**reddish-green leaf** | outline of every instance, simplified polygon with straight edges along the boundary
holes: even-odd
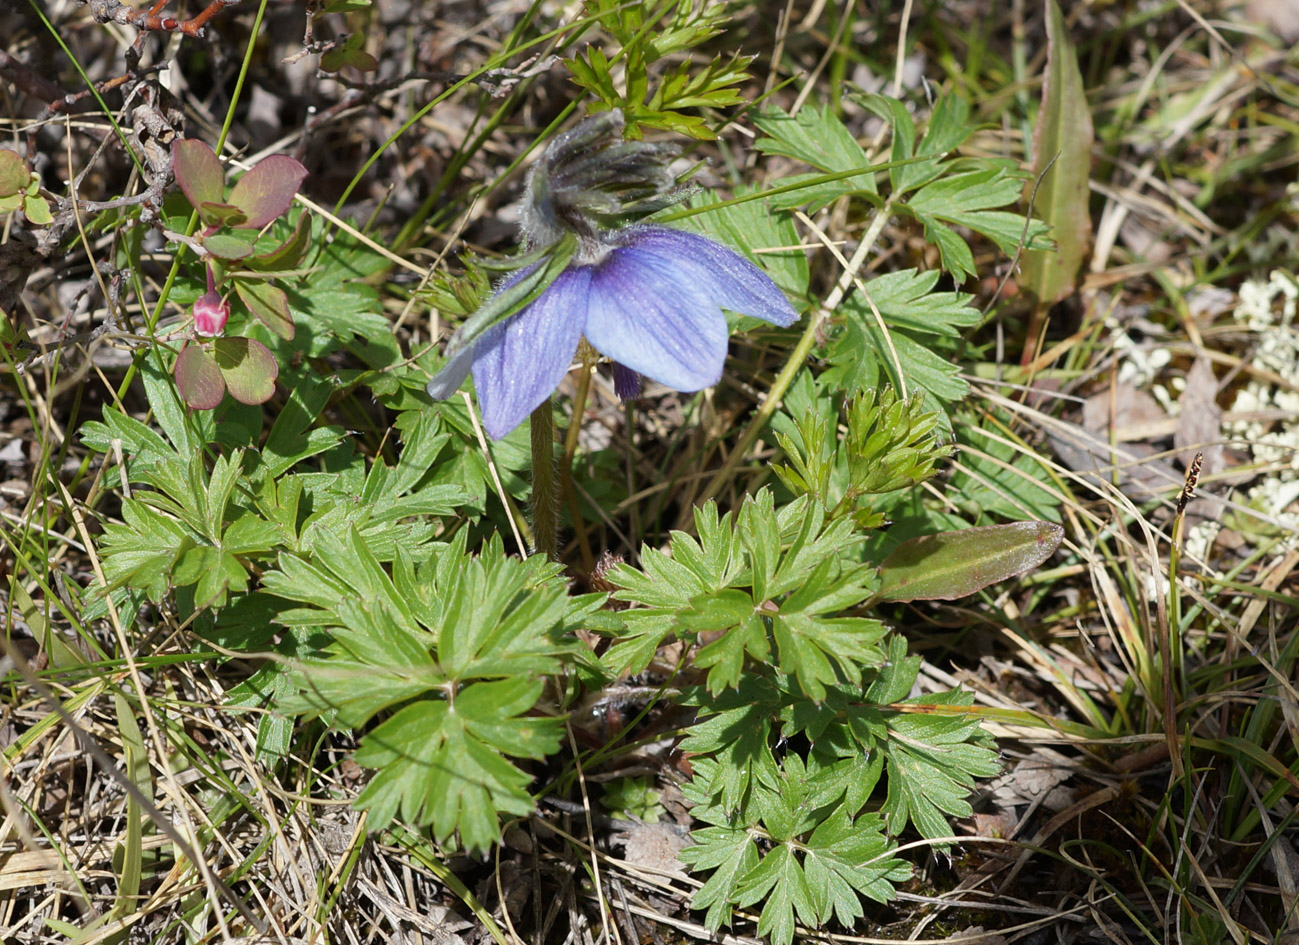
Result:
[[[377,59],[362,48],[366,38],[363,33],[358,32],[350,35],[342,46],[337,46],[322,55],[320,62],[321,70],[334,73],[345,65],[349,65],[362,72],[375,71],[378,66]]]
[[[241,224],[246,221],[246,215],[243,210],[232,204],[216,201],[204,201],[197,206],[200,217],[205,225],[213,227],[234,226]]]
[[[258,271],[281,271],[294,268],[302,261],[310,244],[310,228],[308,216],[304,214],[299,217],[294,233],[282,244],[268,252],[256,255],[248,259],[245,264],[248,268]]]
[[[193,409],[204,410],[215,408],[222,400],[225,390],[225,384],[217,364],[203,348],[196,345],[187,345],[180,353],[174,365],[174,376],[182,399]]]
[[[305,167],[294,159],[284,155],[273,155],[263,160],[241,177],[232,190],[229,198],[230,202],[243,210],[248,219],[239,226],[243,228],[259,229],[280,216],[287,210],[307,173]]]
[[[14,151],[6,149],[0,149],[0,198],[18,194],[24,190],[30,178],[29,171],[20,156]]]
[[[199,209],[204,202],[219,203],[223,200],[224,173],[221,164],[212,149],[204,142],[194,139],[177,139],[172,146],[173,168],[178,183],[193,207]]]
[[[911,539],[898,546],[880,566],[881,586],[877,600],[898,601],[929,600],[953,600],[970,595],[985,587],[1037,567],[1054,553],[1063,538],[1063,528],[1053,523],[1029,521],[946,532]]]
[[[226,260],[236,260],[245,258],[251,255],[253,251],[253,243],[242,235],[232,232],[218,232],[203,238],[203,246],[216,257]]]
[[[231,395],[242,403],[256,405],[263,403],[270,398],[274,391],[274,383],[278,375],[278,366],[272,353],[258,341],[241,337],[218,338],[213,344],[216,363]]]
[[[1088,184],[1094,131],[1075,49],[1056,0],[1046,0],[1047,66],[1033,141],[1034,178],[1042,177],[1032,206],[1035,214],[1051,226],[1051,234],[1057,245],[1056,251],[1034,250],[1024,252],[1022,286],[1033,292],[1041,305],[1051,306],[1073,292],[1091,233]]]
[[[256,318],[275,334],[287,341],[294,337],[294,324],[288,305],[287,297],[283,290],[264,281],[240,279],[236,281],[236,289],[240,298]]]

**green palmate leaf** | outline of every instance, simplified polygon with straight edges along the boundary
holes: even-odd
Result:
[[[1034,220],[1026,227],[1022,215],[992,209],[1016,202],[1022,191],[1022,176],[1009,165],[988,167],[944,176],[922,187],[902,205],[924,225],[925,238],[939,248],[943,266],[959,284],[975,273],[972,250],[966,240],[950,227],[962,226],[991,238],[1005,254],[1014,254],[1022,238],[1027,248],[1044,249],[1051,246],[1045,237],[1046,225]]]
[[[642,607],[626,612],[623,640],[609,649],[602,662],[610,672],[618,675],[642,671],[665,638],[672,633],[678,615],[689,610],[692,601],[717,592],[728,585],[744,564],[735,552],[732,516],[728,513],[719,520],[715,503],[710,501],[694,511],[697,539],[676,530],[671,535],[671,556],[646,545],[641,550],[641,571],[621,564],[606,576],[618,589],[613,596],[618,600],[640,603]]]
[[[1023,573],[1042,564],[1053,554],[1063,538],[1063,530],[1058,524],[1043,522],[1018,522],[922,536],[904,542],[890,554],[880,566],[879,599],[892,601],[951,600],[970,595],[987,586]]]
[[[262,458],[270,478],[278,477],[303,460],[328,450],[346,434],[343,428],[337,425],[319,426],[314,425],[333,390],[333,386],[307,374],[288,381],[289,395],[272,425],[262,449]]]
[[[457,833],[467,850],[485,850],[499,838],[498,812],[520,816],[530,813],[534,805],[527,791],[530,778],[504,758],[504,753],[537,759],[557,750],[563,732],[560,720],[521,717],[540,697],[544,686],[540,680],[512,679],[466,686],[451,701],[419,702],[406,707],[366,736],[355,756],[358,763],[378,770],[356,802],[358,807],[369,811],[372,827],[381,829],[398,817],[410,824],[430,827],[439,844]]]
[[[359,728],[385,709],[399,710],[365,737],[357,761],[380,770],[357,803],[370,811],[375,830],[399,817],[414,825],[431,826],[440,842],[457,832],[464,846],[481,850],[498,838],[497,813],[524,815],[532,810],[528,777],[508,759],[542,757],[558,748],[560,721],[529,716],[543,690],[542,676],[557,673],[576,648],[568,630],[578,623],[588,626],[603,596],[570,597],[557,565],[534,557],[525,561],[506,557],[498,541],[490,542],[477,559],[465,555],[463,536],[455,544],[431,546],[419,565],[399,547],[390,575],[356,529],[331,541],[319,535],[315,561],[283,554],[278,567],[263,574],[263,587],[271,594],[310,605],[280,613],[281,622],[324,629],[330,642],[293,672],[294,692],[279,705],[284,712],[327,715],[342,727]],[[395,473],[369,479],[380,492]]]
[[[123,524],[105,523],[101,552],[108,590],[129,586],[142,589],[154,603],[161,603],[170,589],[172,569],[180,554],[194,543],[194,536],[174,518],[161,513],[138,501],[126,501],[122,509]]]
[[[768,852],[756,866],[740,879],[736,893],[737,906],[746,907],[765,900],[759,919],[758,934],[769,939],[777,945],[787,945],[793,940],[795,916],[806,925],[816,925],[817,914],[811,889],[801,865],[790,846],[780,845]]]
[[[636,601],[648,607],[627,612],[624,618],[631,636],[606,657],[606,666],[623,668],[630,652],[644,660],[671,632],[719,634],[698,653],[697,664],[709,668],[708,688],[715,693],[738,683],[748,659],[765,664],[775,651],[780,670],[795,677],[813,699],[819,699],[827,682],[857,678],[860,665],[876,663],[881,655],[875,643],[884,631],[874,620],[833,616],[871,597],[874,578],[869,569],[842,558],[858,541],[848,520],[827,524],[821,507],[805,497],[777,511],[769,489],[746,500],[732,528],[729,515],[718,522],[712,503],[696,514],[701,543],[674,532],[670,557],[647,548],[642,553],[643,574],[622,567],[610,575],[620,599]]]
[[[959,337],[961,328],[977,324],[983,316],[971,305],[973,297],[965,293],[932,291],[941,274],[937,271],[922,273],[910,269],[877,277],[866,284],[864,293],[849,295],[842,308],[845,315],[844,326],[832,340],[827,354],[833,366],[821,377],[821,384],[835,384],[850,392],[876,389],[888,381],[896,388],[921,388],[940,401],[948,402],[961,399],[968,391],[968,385],[958,377],[961,367],[943,352],[957,349],[943,339]],[[920,334],[940,337],[922,342],[912,336]]]
[[[951,828],[946,817],[969,817],[973,812],[968,801],[976,777],[992,777],[1000,772],[1000,764],[987,736],[981,732],[978,719],[924,714],[925,706],[970,705],[974,699],[970,693],[948,692],[909,701],[903,705],[915,707],[910,713],[891,713],[887,719],[888,735],[883,745],[888,773],[888,794],[882,812],[890,832],[896,836],[910,821],[923,836],[933,839],[951,835]]]
[[[822,171],[831,173],[861,170],[862,174],[834,181],[813,184],[816,175],[806,175],[810,186],[771,199],[776,209],[810,205],[813,210],[820,209],[839,197],[850,194],[876,195],[877,191],[874,172],[869,171],[871,161],[851,133],[829,107],[809,103],[793,117],[779,108],[765,109],[754,118],[754,123],[766,136],[755,141],[755,147],[768,154],[782,155],[808,164]],[[801,178],[787,178],[785,184],[794,183]]]
[[[696,71],[694,63],[686,62],[664,77],[649,104],[651,109],[658,111],[705,107],[725,107],[743,103],[744,99],[734,87],[750,78],[745,69],[754,56],[735,56],[724,58],[718,55],[702,70]]]
[[[890,855],[892,846],[884,835],[882,820],[875,814],[862,815],[854,821],[842,809],[823,822],[809,838],[803,864],[820,922],[824,924],[833,916],[844,928],[852,928],[863,913],[859,896],[881,903],[889,902],[897,895],[894,885],[911,879],[912,869],[906,862]]]
[[[815,928],[835,917],[849,926],[862,914],[860,894],[884,903],[896,895],[893,885],[910,877],[909,865],[889,855],[891,846],[875,813],[853,819],[841,807],[823,815],[822,811],[841,791],[828,794],[818,791],[818,779],[806,770],[797,755],[786,756],[786,767],[763,794],[758,819],[703,828],[691,834],[697,845],[683,851],[680,858],[696,870],[716,870],[696,895],[692,906],[708,909],[706,921],[713,932],[730,920],[732,907],[746,907],[765,900],[758,928],[774,942],[790,942],[796,921]],[[708,762],[696,767],[696,780],[717,778],[716,765]],[[756,828],[764,831],[772,846],[763,855],[752,841]]]
[[[1005,254],[1014,253],[1022,238],[1030,248],[1045,249],[1051,244],[1044,238],[1045,225],[1036,220],[1026,228],[1023,215],[997,209],[1017,202],[1024,177],[1011,162],[981,158],[955,158],[953,153],[973,131],[967,104],[954,96],[945,96],[933,108],[925,134],[916,142],[914,122],[905,104],[880,94],[861,97],[862,104],[891,125],[892,143],[890,181],[895,199],[891,206],[899,213],[911,216],[923,225],[926,239],[939,248],[943,268],[960,284],[974,273],[973,253],[965,237],[954,228],[966,228],[992,239]]]
[[[1054,252],[1037,249],[1024,252],[1022,286],[1032,291],[1041,304],[1049,306],[1072,293],[1092,229],[1088,205],[1093,125],[1075,49],[1056,0],[1046,0],[1047,63],[1033,140],[1034,178],[1041,178],[1032,204],[1037,215],[1050,226],[1056,245]]]
[[[701,704],[701,714],[708,716],[692,727],[682,745],[683,751],[709,755],[716,764],[707,768],[712,777],[705,777],[696,767],[695,790],[698,796],[716,804],[724,819],[738,812],[742,818],[751,816],[753,795],[761,792],[761,786],[775,787],[778,768],[768,740],[773,728],[772,718],[790,696],[771,680],[757,676],[749,676],[740,680],[736,687],[705,703],[701,694],[687,699],[687,703]]]
[[[248,573],[235,555],[227,551],[211,546],[198,546],[187,550],[180,557],[171,578],[177,586],[195,585],[194,602],[196,608],[224,608],[229,592],[243,592],[247,587]]]
[[[708,827],[691,833],[695,845],[681,852],[680,859],[695,871],[714,870],[711,876],[696,892],[691,902],[691,908],[706,910],[704,923],[713,932],[730,923],[734,906],[734,891],[741,877],[748,874],[758,863],[759,855],[754,838],[747,829],[728,827]]]

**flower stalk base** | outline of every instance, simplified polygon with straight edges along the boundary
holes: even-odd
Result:
[[[558,536],[559,491],[557,487],[554,451],[554,424],[551,400],[548,398],[530,414],[530,435],[533,478],[531,502],[534,553],[544,554],[551,560],[558,560]]]

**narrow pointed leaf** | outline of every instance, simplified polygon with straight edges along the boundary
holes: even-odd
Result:
[[[967,596],[985,587],[1037,567],[1053,554],[1063,538],[1063,529],[1057,524],[1030,521],[961,530],[918,537],[902,543],[880,566],[881,586],[877,600],[900,601],[927,600],[952,600]]]
[[[1048,47],[1046,72],[1033,142],[1034,178],[1042,177],[1032,206],[1035,214],[1051,226],[1051,234],[1057,245],[1056,251],[1036,250],[1024,252],[1022,285],[1032,291],[1043,306],[1050,306],[1073,292],[1091,232],[1088,182],[1094,132],[1076,52],[1056,0],[1045,0]]]

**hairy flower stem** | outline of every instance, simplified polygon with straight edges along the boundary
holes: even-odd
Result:
[[[803,334],[765,398],[722,467],[713,477],[700,495],[694,497],[693,504],[699,505],[716,496],[733,476],[737,467],[748,455],[754,443],[778,408],[791,383],[802,368],[816,341],[820,327],[831,316],[853,285],[859,271],[891,215],[891,197],[877,213],[833,290],[821,306],[809,319]]]
[[[572,526],[582,559],[583,568],[588,575],[595,571],[595,561],[586,533],[579,502],[572,476],[572,466],[590,384],[593,367],[584,362],[577,379],[577,386],[572,403],[572,416],[566,433],[560,471],[562,490],[568,504]]]
[[[554,453],[554,425],[551,398],[547,399],[530,414],[531,452],[533,477],[531,502],[532,508],[533,552],[546,555],[550,560],[558,560],[558,529],[559,495],[556,480],[556,467]]]

